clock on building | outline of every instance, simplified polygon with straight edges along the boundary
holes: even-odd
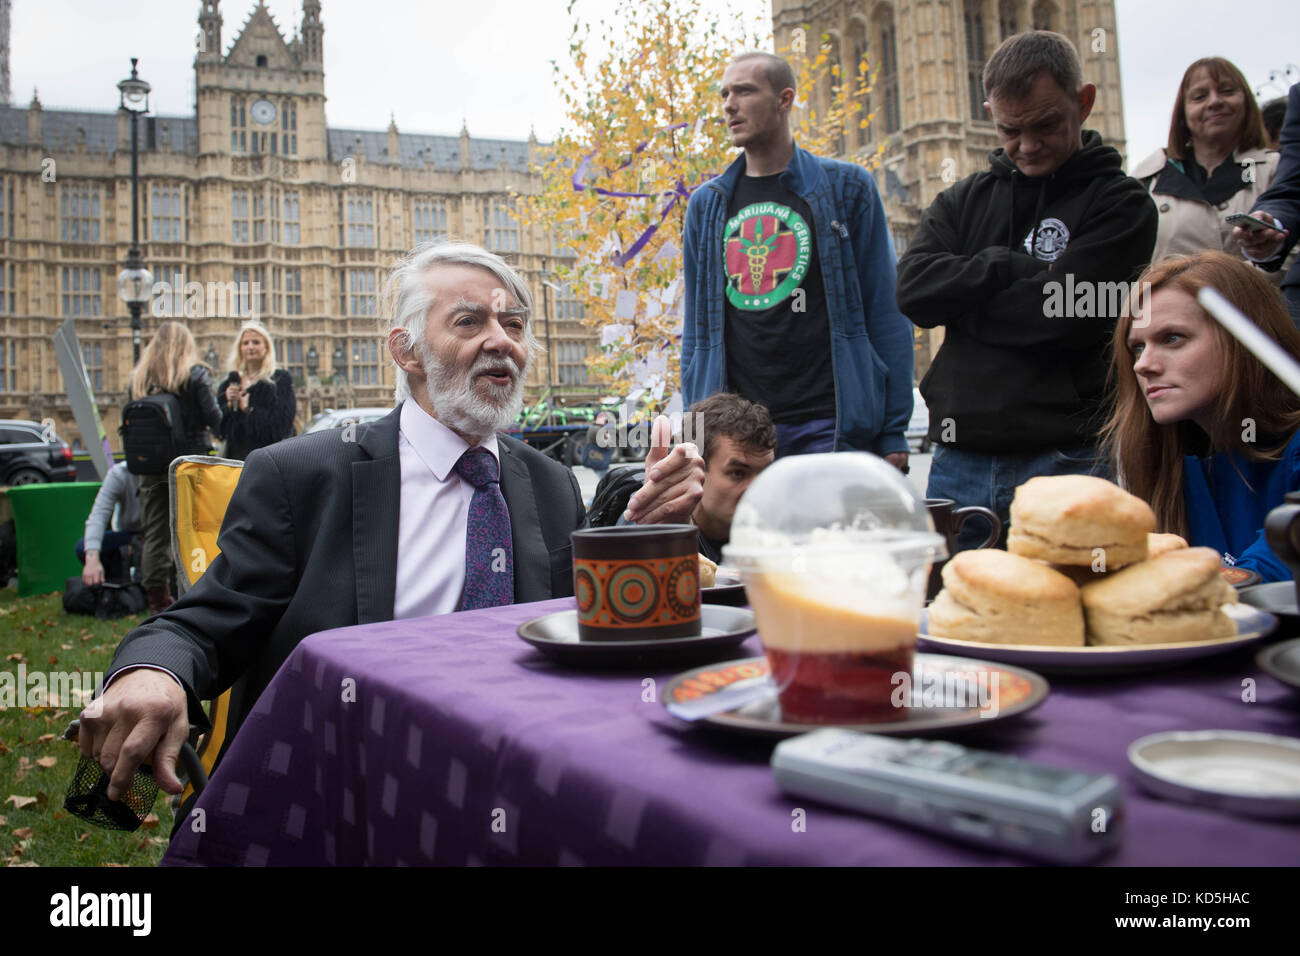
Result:
[[[260,99],[252,104],[250,111],[252,117],[255,122],[265,125],[275,121],[277,114],[277,109],[274,103],[266,99]]]

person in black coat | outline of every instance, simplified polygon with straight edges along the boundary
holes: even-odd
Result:
[[[129,397],[133,400],[156,392],[170,392],[179,398],[186,440],[185,454],[206,454],[212,444],[207,430],[218,425],[221,415],[214,397],[210,370],[198,361],[195,340],[187,328],[176,322],[164,322],[144,350],[130,380]],[[161,612],[173,602],[168,582],[170,566],[167,474],[140,475],[137,492],[141,507],[144,544],[141,562],[142,581],[153,613]]]
[[[234,368],[222,384],[217,399],[221,412],[220,435],[226,441],[225,458],[244,460],[254,450],[282,440],[293,435],[296,406],[292,377],[287,371],[278,368],[275,359],[273,342],[269,333],[260,323],[251,320],[243,325],[233,347],[228,364]]]
[[[1282,267],[1288,254],[1295,246],[1300,234],[1300,83],[1291,86],[1285,121],[1281,134],[1281,158],[1271,186],[1260,196],[1251,213],[1253,217],[1280,228],[1248,232],[1238,225],[1234,231],[1246,255],[1267,271],[1276,271]],[[1300,259],[1292,265],[1283,280],[1281,288],[1292,320],[1300,327]]]

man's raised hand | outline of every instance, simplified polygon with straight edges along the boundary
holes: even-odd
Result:
[[[703,460],[693,442],[670,447],[672,432],[670,420],[661,415],[653,422],[650,447],[645,461],[646,479],[642,487],[629,500],[625,516],[636,524],[687,523],[702,495],[705,468]]]

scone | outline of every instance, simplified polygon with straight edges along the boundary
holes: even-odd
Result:
[[[1171,551],[1189,548],[1188,542],[1181,536],[1171,533],[1150,533],[1148,537],[1148,558],[1154,558]]]
[[[699,562],[699,587],[706,588],[715,586],[716,576],[716,572],[718,565],[702,554],[698,554]]]
[[[1155,516],[1146,502],[1102,478],[1079,475],[1034,477],[1017,488],[1010,509],[1009,551],[1020,556],[1066,565],[1092,567],[1101,549],[1108,572],[1147,558],[1148,535],[1155,528]]]
[[[1084,623],[1079,590],[1072,581],[1042,563],[994,549],[960,551],[942,569],[944,587],[928,609],[928,634],[960,640],[1002,644],[1084,646]]]
[[[1176,550],[1189,548],[1187,541],[1179,535],[1170,533],[1151,533],[1147,535],[1148,543],[1148,559]],[[1061,564],[1052,564],[1053,569],[1067,576],[1080,587],[1103,579],[1119,569],[1112,570],[1108,567],[1106,571],[1094,571],[1091,565],[1086,567]]]
[[[1216,639],[1236,634],[1236,624],[1221,609],[1222,605],[1237,602],[1237,592],[1219,575],[1220,557],[1214,549],[1200,547],[1175,550],[1115,573],[1082,588],[1089,645],[1140,645]]]

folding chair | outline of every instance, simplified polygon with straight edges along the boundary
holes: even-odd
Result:
[[[217,539],[227,507],[240,477],[243,462],[211,456],[195,455],[178,457],[170,464],[168,476],[172,560],[178,570],[177,579],[178,592],[182,594],[194,585],[220,552]],[[201,791],[225,741],[230,697],[229,690],[209,703],[208,715],[213,729],[200,740],[197,751],[203,774],[199,779],[192,773],[180,800],[185,801],[193,792]]]

